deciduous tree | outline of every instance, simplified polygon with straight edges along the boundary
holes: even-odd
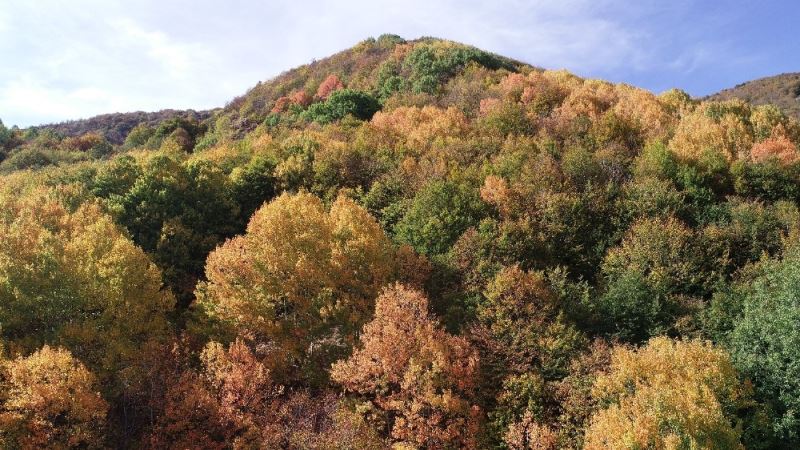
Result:
[[[3,373],[3,393],[0,405],[0,442],[11,448],[33,449],[38,448],[105,448],[105,427],[108,405],[98,392],[98,386],[93,374],[67,350],[45,346],[31,355],[4,362]]]
[[[327,210],[319,198],[307,193],[284,194],[257,211],[249,223],[246,234],[229,240],[209,256],[206,270],[208,282],[201,285],[198,292],[200,300],[212,317],[221,321],[250,341],[270,346],[278,372],[307,363],[309,357],[325,361],[351,344],[354,332],[371,316],[373,302],[381,287],[396,276],[393,247],[375,220],[364,209],[342,196]],[[307,376],[321,377],[320,367],[313,364]]]
[[[478,356],[465,339],[449,335],[429,316],[427,300],[421,293],[396,285],[385,290],[377,300],[374,319],[366,325],[360,338],[361,345],[350,358],[336,363],[331,370],[332,378],[348,391],[362,395],[386,414],[392,438],[396,441],[427,448],[445,448],[450,447],[475,448],[480,409],[472,403],[478,366]]]
[[[675,341],[661,337],[650,340],[647,345],[638,350],[621,347],[613,351],[610,373],[598,377],[593,390],[594,396],[609,406],[594,415],[586,434],[585,448],[589,450],[615,448],[648,448],[659,449],[692,448],[741,449],[741,430],[736,424],[737,408],[747,406],[751,396],[748,385],[742,384],[728,354],[708,343],[697,341]]]

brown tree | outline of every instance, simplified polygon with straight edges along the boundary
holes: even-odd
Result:
[[[323,100],[327,99],[330,94],[337,90],[345,88],[343,84],[337,76],[333,74],[331,74],[323,80],[321,84],[320,84],[316,93],[316,98]]]
[[[377,300],[374,320],[365,326],[360,340],[362,345],[349,359],[338,362],[332,368],[332,378],[348,391],[361,394],[379,410],[385,413],[392,438],[396,441],[427,448],[463,447],[472,448],[476,446],[476,432],[479,425],[479,408],[472,403],[478,367],[478,355],[465,339],[447,334],[428,313],[428,300],[420,293],[406,288],[398,284],[386,289]]]

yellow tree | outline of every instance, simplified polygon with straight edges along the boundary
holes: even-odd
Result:
[[[748,404],[751,393],[748,385],[741,383],[727,353],[703,341],[675,341],[664,337],[652,338],[647,345],[637,350],[621,347],[613,351],[610,372],[597,378],[592,395],[603,404],[609,405],[593,415],[585,439],[585,449],[636,449],[640,448],[661,449],[696,448],[701,449],[741,449],[741,429],[735,426],[735,413],[738,408]]]
[[[72,212],[65,206],[65,192],[37,189],[22,196],[0,196],[0,272],[0,320],[3,324],[2,333],[11,351],[30,352],[47,343],[64,345],[96,372],[103,384],[112,379],[118,380],[124,371],[129,376],[144,342],[164,338],[169,331],[165,316],[173,307],[173,297],[162,289],[161,274],[141,249],[137,248],[95,203],[87,203]]]
[[[375,131],[381,134],[385,143],[399,148],[406,151],[424,152],[436,144],[451,141],[455,138],[462,137],[468,130],[469,124],[463,113],[455,108],[442,109],[432,106],[420,107],[400,107],[387,112],[379,111],[373,117],[370,122]]]
[[[479,408],[470,402],[477,383],[478,358],[477,353],[464,338],[453,336],[442,330],[438,323],[428,315],[428,300],[420,293],[398,284],[385,290],[377,300],[374,319],[365,326],[360,339],[361,345],[349,359],[337,362],[332,368],[331,377],[348,391],[364,395],[372,405],[387,414],[392,438],[399,442],[424,448],[474,448],[478,424]]]
[[[98,387],[94,375],[67,350],[45,347],[29,356],[9,361],[4,364],[4,396],[0,411],[0,439],[4,447],[29,449],[40,448],[103,448],[105,422],[108,405],[97,392]]]
[[[747,156],[753,143],[753,137],[751,127],[747,120],[749,116],[746,111],[740,111],[746,108],[736,103],[712,103],[703,103],[691,113],[684,116],[676,127],[674,136],[670,142],[670,148],[680,158],[687,161],[696,161],[702,157],[705,152],[711,152],[722,155],[728,162]]]
[[[249,223],[246,234],[228,241],[209,256],[206,269],[208,282],[198,287],[198,298],[210,316],[229,326],[233,332],[256,344],[266,344],[271,350],[271,367],[279,377],[282,371],[301,365],[311,358],[327,359],[326,352],[344,349],[351,343],[353,334],[371,315],[373,301],[382,286],[395,277],[395,250],[377,222],[362,208],[349,199],[340,196],[328,211],[320,199],[308,193],[284,194],[257,211]]]

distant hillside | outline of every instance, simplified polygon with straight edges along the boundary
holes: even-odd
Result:
[[[40,130],[47,129],[52,130],[66,137],[76,137],[91,132],[101,133],[111,144],[121,145],[130,131],[139,124],[143,124],[153,127],[166,120],[178,117],[203,121],[211,115],[211,111],[178,110],[166,109],[156,112],[145,112],[141,111],[125,113],[113,113],[100,115],[86,119],[74,120],[54,124],[50,124],[33,127]]]
[[[774,104],[790,115],[800,119],[800,73],[787,73],[775,76],[749,81],[719,92],[706,98],[708,100],[722,101],[736,98],[741,99],[755,105]]]

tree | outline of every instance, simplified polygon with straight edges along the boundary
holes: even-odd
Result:
[[[471,402],[477,382],[478,355],[465,339],[447,334],[428,314],[428,300],[419,292],[410,290],[398,284],[384,290],[376,302],[374,319],[365,326],[360,338],[361,345],[348,359],[337,362],[331,369],[331,377],[348,391],[362,395],[377,408],[385,413],[392,438],[396,441],[425,448],[475,448],[479,409]]]
[[[580,346],[582,338],[580,333],[565,319],[560,300],[550,286],[543,273],[537,272],[525,272],[517,266],[503,268],[489,284],[485,293],[485,300],[478,306],[478,317],[481,323],[487,327],[507,356],[504,367],[512,372],[525,372],[534,369],[543,373],[549,378],[558,378],[567,367],[570,355]]]
[[[95,192],[104,196],[110,208],[114,212],[118,222],[128,230],[134,242],[150,254],[163,273],[165,281],[178,298],[181,307],[186,307],[191,302],[195,284],[202,275],[205,258],[216,246],[238,230],[241,222],[238,216],[238,207],[231,197],[228,178],[217,166],[208,161],[192,161],[185,163],[163,154],[157,154],[136,168],[129,158],[122,158],[98,174]],[[119,173],[125,174],[123,178],[114,180]]]
[[[682,118],[675,130],[675,134],[670,142],[670,147],[680,159],[687,161],[697,161],[705,151],[721,155],[729,162],[747,156],[753,144],[753,137],[747,122],[749,114],[745,106],[735,102],[729,103],[717,103],[711,102],[703,105],[691,113]]]
[[[616,210],[614,190],[588,182],[584,190],[558,189],[565,184],[563,175],[550,155],[540,154],[532,158],[513,182],[494,176],[487,177],[480,193],[485,201],[495,207],[500,215],[499,234],[494,240],[497,251],[510,261],[518,261],[523,267],[542,269],[557,266],[564,266],[572,276],[582,276],[588,279],[594,278],[607,248],[615,242],[618,231],[614,225]]]
[[[275,196],[277,188],[277,181],[275,177],[275,162],[270,159],[262,157],[255,157],[246,165],[238,167],[231,173],[231,197],[239,204],[242,221],[248,221],[255,211]]]
[[[105,448],[105,425],[108,405],[97,392],[98,387],[94,375],[67,350],[45,346],[31,355],[4,362],[3,393],[0,409],[0,442],[11,448]]]
[[[455,75],[470,63],[474,62],[488,68],[495,69],[502,67],[509,68],[510,64],[493,55],[475,48],[449,42],[424,42],[413,46],[403,62],[403,69],[409,73],[409,79],[412,90],[416,93],[425,93],[432,94],[436,92],[447,79]]]
[[[326,100],[332,93],[336,91],[345,88],[343,84],[335,74],[330,74],[325,78],[319,86],[316,93],[315,97],[322,100]]]
[[[379,102],[369,94],[361,91],[350,89],[341,89],[334,92],[323,102],[314,103],[303,113],[303,117],[311,121],[326,124],[342,119],[349,115],[361,120],[369,120],[380,108]]]
[[[194,447],[202,443],[203,448],[226,448],[226,443],[232,443],[236,446],[262,440],[261,431],[268,425],[275,398],[282,392],[281,388],[273,383],[268,370],[255,356],[243,341],[237,340],[227,348],[216,342],[207,344],[200,355],[200,371],[186,370],[168,384],[164,399],[164,410],[149,437],[149,445],[157,447]]]
[[[106,392],[119,393],[126,369],[134,365],[140,350],[149,340],[162,340],[168,333],[167,314],[173,310],[174,298],[162,289],[161,274],[143,251],[134,245],[101,209],[97,203],[88,202],[71,213],[58,197],[68,192],[39,189],[23,197],[0,196],[0,207],[5,213],[0,216],[0,301],[0,321],[3,325],[2,335],[11,350],[29,352],[46,343],[64,345],[96,372]]]
[[[144,123],[140,123],[135,126],[128,134],[125,139],[124,146],[126,148],[133,148],[145,145],[155,132],[154,128]]]
[[[776,137],[771,137],[754,145],[750,152],[750,156],[753,161],[757,163],[767,161],[774,158],[780,165],[786,166],[794,164],[800,161],[800,153],[794,143],[784,136],[778,136]]]
[[[468,132],[470,128],[464,113],[455,108],[444,109],[429,105],[421,108],[417,107],[400,107],[387,111],[380,111],[375,114],[370,122],[371,127],[375,129],[382,144],[398,148],[422,153],[438,144],[452,141]]]
[[[208,343],[199,355],[200,366],[195,369],[183,363],[183,368],[166,374],[167,388],[161,400],[156,406],[160,408],[155,425],[145,439],[144,446],[159,448],[202,448],[207,449],[244,448],[361,449],[376,449],[387,448],[378,433],[358,414],[353,411],[332,392],[317,391],[312,394],[304,390],[288,388],[274,383],[270,373],[256,353],[241,340],[235,340],[228,348],[216,342]]]
[[[509,449],[516,450],[556,450],[558,443],[557,436],[549,427],[536,423],[530,413],[526,413],[522,420],[511,425],[504,437],[504,442]]]
[[[521,422],[527,416],[529,420],[541,420],[547,401],[545,393],[547,389],[545,383],[559,379],[564,376],[571,357],[583,343],[582,335],[565,319],[559,299],[542,273],[522,271],[517,265],[501,270],[489,284],[485,294],[485,300],[478,305],[479,327],[473,330],[473,338],[481,351],[484,379],[480,392],[488,397],[493,409],[489,412],[490,428],[498,439],[509,432],[511,424]]]
[[[620,347],[613,350],[610,372],[597,378],[592,394],[607,407],[593,416],[586,434],[585,446],[586,450],[616,448],[651,448],[658,449],[691,448],[744,449],[741,440],[742,430],[737,426],[736,412],[749,404],[751,395],[746,384],[742,384],[728,354],[722,350],[702,341],[675,341],[662,337],[650,339],[647,345],[637,350]]]
[[[796,447],[800,442],[800,388],[796,382],[800,377],[800,330],[796,325],[800,319],[800,257],[795,243],[782,259],[767,260],[757,269],[755,277],[742,279],[725,303],[729,305],[727,309],[733,329],[724,339],[735,363],[742,373],[753,381],[757,397],[767,403],[773,412],[772,427],[778,440],[786,448]]]
[[[317,359],[317,364],[329,364],[328,360],[351,344],[354,332],[371,316],[373,302],[381,287],[395,277],[394,249],[378,224],[364,209],[344,197],[337,199],[328,211],[317,197],[307,193],[283,194],[257,211],[249,223],[246,234],[228,241],[209,256],[206,269],[208,281],[198,288],[198,298],[210,316],[221,321],[250,341],[270,345],[277,377]],[[311,377],[324,377],[319,366],[312,364],[304,375]]]
[[[612,334],[625,340],[640,341],[671,329],[677,319],[688,312],[685,296],[704,295],[708,291],[712,278],[704,268],[705,254],[695,245],[696,239],[690,229],[674,218],[661,219],[642,219],[633,225],[620,246],[610,250],[603,261],[602,270],[606,288],[598,303],[599,320],[609,325]]]
[[[479,197],[477,189],[466,184],[453,181],[433,181],[418,192],[404,216],[396,225],[394,231],[399,241],[409,244],[420,253],[427,255],[434,255],[446,252],[469,227],[477,225],[485,210],[485,206]]]

